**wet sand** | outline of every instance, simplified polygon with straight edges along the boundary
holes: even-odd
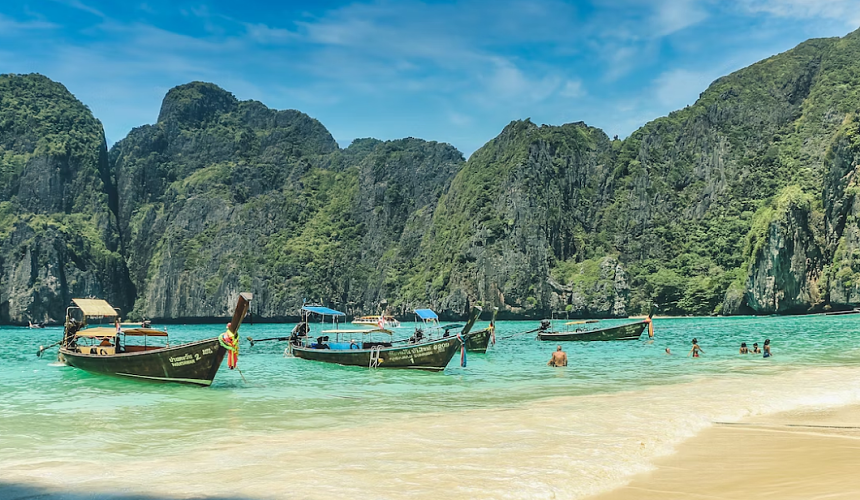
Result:
[[[744,499],[748,500],[763,499],[774,500],[811,499],[846,500],[860,497],[860,405],[829,410],[793,411],[755,418],[734,424],[717,424],[679,446],[677,453],[656,461],[657,470],[635,476],[627,486],[596,496],[592,500]]]

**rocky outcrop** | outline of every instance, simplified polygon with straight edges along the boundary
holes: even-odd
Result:
[[[548,281],[553,288],[553,295],[551,300],[550,309],[556,312],[564,312],[568,318],[601,318],[626,317],[629,297],[629,287],[627,274],[622,264],[613,257],[605,257],[600,259],[568,264],[556,269],[563,269],[556,273],[556,277],[562,280],[564,285],[551,276]]]
[[[860,200],[857,195],[860,191],[858,172],[860,165],[860,117],[855,115],[846,121],[842,130],[836,139],[827,156],[827,175],[825,179],[824,199],[826,235],[832,257],[826,272],[828,299],[828,306],[837,309],[848,309],[860,305],[860,225]]]
[[[411,139],[396,141],[360,140],[341,151],[325,128],[317,121],[297,111],[274,111],[254,101],[239,101],[218,86],[196,82],[173,89],[165,96],[158,123],[136,129],[110,151],[120,196],[118,211],[129,271],[139,291],[135,312],[150,318],[203,318],[226,315],[240,289],[257,294],[253,311],[258,317],[279,318],[294,316],[304,300],[320,300],[357,313],[385,303],[408,260],[415,256],[421,236],[438,199],[462,163],[462,155],[449,145]]]
[[[65,308],[73,297],[103,296],[125,311],[130,308],[135,294],[119,253],[120,240],[112,207],[116,201],[116,192],[112,182],[103,130],[100,124],[85,106],[74,98],[63,86],[40,75],[1,75],[0,81],[0,229],[0,322],[25,324],[29,321],[62,321]]]
[[[179,320],[226,316],[239,290],[255,292],[254,313],[259,318],[290,318],[304,300],[322,301],[351,313],[391,312],[406,315],[416,306],[434,307],[444,318],[460,318],[472,304],[500,307],[501,318],[538,318],[560,313],[576,317],[614,317],[647,312],[655,302],[664,314],[794,313],[860,306],[860,204],[856,179],[860,148],[860,30],[840,39],[812,40],[713,82],[693,105],[650,122],[622,142],[580,122],[553,127],[515,120],[467,161],[450,145],[410,138],[394,141],[361,139],[342,150],[320,122],[296,110],[277,111],[255,101],[241,101],[214,84],[194,82],[171,89],[164,98],[157,123],[136,128],[107,153],[100,123],[60,85],[35,75],[0,78],[0,323],[58,317],[71,295],[100,295],[139,316]]]
[[[823,299],[819,284],[823,260],[821,249],[821,235],[815,232],[821,228],[811,219],[811,199],[795,186],[790,186],[781,193],[773,207],[766,208],[760,215],[756,225],[762,228],[762,232],[750,238],[751,265],[747,285],[746,304],[756,312],[762,314],[811,312],[823,306]]]
[[[537,126],[527,120],[512,123],[495,139],[473,154],[453,181],[450,189],[441,200],[423,244],[422,261],[431,264],[415,270],[418,276],[411,291],[414,296],[428,295],[445,304],[448,295],[462,296],[501,308],[500,314],[524,317],[543,317],[549,314],[554,290],[546,278],[557,260],[565,260],[585,250],[576,237],[593,230],[595,207],[594,200],[600,197],[612,159],[612,147],[604,132],[579,123],[559,127]],[[471,302],[460,300],[453,303],[464,307]],[[465,310],[451,310],[452,314],[463,314]]]

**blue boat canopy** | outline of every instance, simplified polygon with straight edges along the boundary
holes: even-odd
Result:
[[[345,316],[345,313],[331,309],[326,307],[318,306],[303,306],[302,310],[311,312],[322,315],[341,316]]]
[[[415,314],[419,316],[423,320],[427,320],[434,319],[438,320],[437,314],[433,311],[429,309],[415,309]]]

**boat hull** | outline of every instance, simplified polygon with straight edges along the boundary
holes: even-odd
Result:
[[[443,371],[448,364],[461,347],[461,342],[456,336],[400,347],[384,347],[378,350],[378,368],[403,368],[436,371]],[[347,366],[358,366],[367,368],[372,366],[373,349],[321,349],[292,345],[291,350],[293,355],[298,358],[337,364]]]
[[[60,361],[70,366],[94,373],[161,382],[171,382],[204,386],[210,386],[227,352],[216,338],[153,350],[105,355],[84,354],[64,348],[60,349]]]
[[[544,341],[602,341],[625,340],[638,340],[647,326],[647,322],[644,321],[612,327],[585,331],[577,332],[538,332],[538,339]]]
[[[491,329],[484,329],[470,333],[466,343],[466,349],[470,352],[478,352],[485,353],[487,350],[492,336]]]

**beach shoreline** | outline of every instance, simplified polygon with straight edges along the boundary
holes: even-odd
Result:
[[[813,409],[807,408],[748,418],[738,422],[718,422],[677,446],[676,453],[654,460],[657,469],[633,476],[627,485],[589,498],[589,500],[664,500],[697,498],[720,499],[779,499],[783,500],[820,498],[835,499],[860,498],[860,477],[855,473],[860,467],[860,404],[839,407]]]

